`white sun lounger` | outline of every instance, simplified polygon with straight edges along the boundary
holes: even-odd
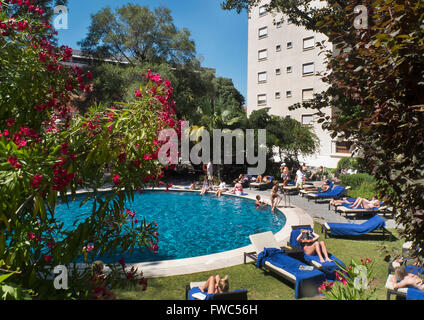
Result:
[[[266,248],[274,248],[279,249],[283,247],[276,241],[275,237],[271,231],[250,235],[249,238],[254,248],[255,252],[244,253],[244,263],[246,263],[246,256],[256,261],[258,254],[262,252]],[[268,262],[265,262],[265,266],[270,270],[282,276],[288,280],[294,283],[296,282],[296,276],[283,269],[275,266]]]

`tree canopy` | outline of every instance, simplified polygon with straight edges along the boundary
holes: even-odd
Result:
[[[195,48],[194,43],[190,38],[190,32],[186,29],[177,29],[173,22],[171,12],[168,8],[161,6],[152,11],[146,6],[127,4],[113,11],[110,7],[103,8],[95,14],[91,15],[92,22],[90,26],[88,35],[79,44],[83,50],[92,54],[98,57],[114,57],[120,60],[125,59],[128,63],[161,62],[166,62],[178,64],[186,63],[194,58]]]

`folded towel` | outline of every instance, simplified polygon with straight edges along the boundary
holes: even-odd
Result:
[[[318,288],[325,280],[325,276],[321,271],[317,270],[300,270],[299,267],[304,264],[302,262],[285,254],[283,249],[269,248],[265,248],[258,256],[256,266],[259,268],[263,266],[265,262],[268,262],[275,266],[280,268],[294,275],[296,279],[295,290],[295,298],[297,299],[301,297],[302,288],[306,283],[317,289],[316,290],[316,293],[318,293]]]
[[[200,300],[198,299],[192,296],[194,295],[192,294],[201,293],[201,291],[199,287],[195,287],[191,288],[188,295],[188,299],[191,300]],[[203,294],[206,296],[204,300],[210,300],[211,298],[214,294],[208,294],[206,290]]]
[[[342,235],[360,235],[368,233],[372,231],[377,230],[385,226],[385,220],[376,214],[375,216],[371,218],[367,221],[361,224],[337,223],[327,223],[330,228],[331,235],[341,236]]]

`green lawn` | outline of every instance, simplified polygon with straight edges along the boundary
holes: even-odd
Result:
[[[270,273],[260,269],[257,269],[253,263],[207,272],[161,278],[148,279],[148,289],[143,292],[139,288],[127,289],[115,289],[118,298],[129,300],[137,299],[142,300],[180,300],[185,299],[185,286],[192,281],[204,281],[211,275],[219,274],[222,276],[229,275],[230,283],[230,290],[241,288],[246,288],[248,291],[248,296],[249,300],[290,300],[294,299],[294,288],[291,283]],[[376,292],[372,299],[386,300],[386,291],[384,287],[387,276],[388,263],[383,260],[384,256],[380,246],[384,244],[388,247],[397,250],[401,248],[403,241],[396,238],[390,242],[382,240],[381,236],[363,236],[354,240],[330,238],[324,239],[319,223],[315,223],[314,229],[326,243],[328,250],[347,264],[349,263],[352,257],[357,260],[369,258],[375,263],[374,268],[376,279],[372,285],[377,288]],[[396,237],[397,235],[396,230],[390,230]],[[321,297],[316,297],[310,299],[324,299]]]

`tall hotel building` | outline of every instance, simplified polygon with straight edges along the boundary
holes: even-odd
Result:
[[[323,166],[331,168],[335,168],[341,157],[351,156],[349,149],[344,142],[338,142],[332,139],[329,132],[325,132],[317,122],[313,114],[315,110],[302,108],[289,112],[289,106],[312,98],[314,93],[323,92],[327,86],[316,73],[326,71],[324,54],[318,55],[323,49],[316,47],[316,43],[328,39],[324,35],[312,32],[289,22],[286,18],[282,22],[281,14],[268,13],[264,5],[269,1],[262,1],[260,5],[251,9],[249,14],[248,33],[248,75],[247,98],[247,111],[249,115],[254,110],[270,107],[270,114],[281,116],[289,116],[305,125],[311,125],[320,142],[319,152],[315,155],[299,159],[309,166]],[[330,116],[332,111],[329,107],[322,111]],[[327,48],[332,48],[330,44],[326,42]]]

